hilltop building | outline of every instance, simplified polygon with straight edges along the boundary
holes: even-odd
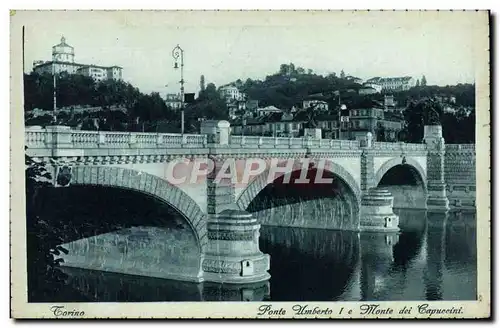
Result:
[[[348,82],[349,81],[356,84],[362,85],[364,82],[364,80],[360,78],[352,76],[348,76],[345,78]]]
[[[38,60],[33,62],[33,72],[40,73],[58,74],[62,72],[66,72],[69,74],[79,74],[90,77],[97,81],[100,81],[108,79],[118,80],[122,79],[123,68],[119,66],[102,66],[91,64],[83,64],[75,62],[75,52],[73,47],[66,43],[66,40],[63,35],[60,43],[52,47],[52,61],[46,61]]]
[[[406,76],[404,77],[389,77],[385,78],[379,77],[375,77],[368,80],[367,79],[367,83],[371,83],[375,84],[380,85],[383,91],[404,91],[408,90],[416,85],[416,80],[412,77]]]
[[[221,95],[226,101],[228,103],[229,103],[234,100],[238,101],[242,101],[245,100],[245,96],[243,92],[242,94],[237,87],[231,85],[227,85],[220,88],[219,91]]]

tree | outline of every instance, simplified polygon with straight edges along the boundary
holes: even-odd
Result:
[[[196,130],[199,124],[198,118],[213,119],[228,119],[228,112],[226,102],[220,95],[213,83],[209,83],[204,91],[200,93],[199,97],[196,101],[186,108],[186,119],[187,125],[192,127]],[[190,132],[196,132],[195,130]]]
[[[205,89],[205,79],[204,75],[201,75],[200,80],[200,93],[204,91]]]
[[[420,85],[420,81],[418,78],[416,81],[416,85],[414,86],[419,87]]]
[[[286,64],[281,64],[280,67],[279,71],[279,75],[283,76],[287,75],[288,71],[288,65]]]
[[[425,87],[427,85],[427,81],[425,75],[423,75],[421,79],[420,85],[423,87]]]
[[[67,250],[60,246],[63,242],[59,235],[59,232],[54,229],[47,220],[41,219],[39,211],[39,195],[42,191],[52,187],[52,176],[46,169],[44,164],[36,161],[25,153],[26,197],[27,258],[28,288],[28,300],[35,301],[46,298],[55,299],[66,286],[65,281],[67,277],[59,268],[63,260],[54,258],[62,253],[68,254]]]
[[[381,124],[380,124],[377,129],[377,135],[376,140],[382,142],[383,142],[387,141],[385,131],[385,127]]]
[[[423,138],[424,123],[423,116],[423,106],[419,105],[414,101],[410,101],[404,113],[405,118],[404,133],[403,133],[406,139],[405,141],[415,143],[420,143]]]
[[[415,101],[410,101],[405,111],[404,115],[405,119],[404,134],[406,137],[408,142],[419,143],[423,140],[424,125],[441,125],[443,112],[441,105],[438,102],[428,98],[425,98],[417,102]]]
[[[345,75],[344,70],[341,70],[340,77],[341,79],[345,79]]]

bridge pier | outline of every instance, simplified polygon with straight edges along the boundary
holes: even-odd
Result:
[[[445,163],[445,142],[442,136],[442,126],[440,125],[424,126],[424,140],[428,147],[427,166],[427,189],[428,191],[426,204],[428,212],[446,212],[450,209],[447,194],[445,180],[445,171],[444,167]]]
[[[369,131],[362,143],[364,147],[361,157],[361,186],[362,194],[360,210],[360,231],[373,231],[394,232],[399,231],[399,217],[393,211],[393,204],[394,198],[388,190],[376,187],[375,183],[374,160],[374,151],[372,148],[373,140],[373,136]]]
[[[205,121],[201,131],[208,134],[210,157],[214,164],[214,168],[207,177],[207,206],[208,220],[207,224],[208,244],[204,253],[202,263],[204,281],[241,284],[265,281],[269,280],[270,259],[268,255],[261,252],[259,248],[259,235],[260,225],[251,213],[241,210],[236,206],[234,173],[235,167],[231,158],[224,156],[224,150],[228,147],[229,137],[229,123],[224,121]]]
[[[394,198],[388,190],[380,188],[372,188],[363,194],[361,202],[360,219],[360,231],[372,231],[395,232],[399,231],[399,218],[393,211],[393,200]]]
[[[227,209],[216,215],[210,216],[207,227],[209,242],[203,259],[202,266],[204,279],[211,282],[230,283],[251,283],[269,280],[270,276],[268,272],[269,268],[269,255],[262,253],[259,248],[259,235],[260,225],[251,213],[237,209]]]

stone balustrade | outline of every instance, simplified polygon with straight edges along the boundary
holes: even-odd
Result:
[[[374,142],[373,145],[373,149],[378,150],[386,150],[407,151],[423,151],[427,150],[427,146],[426,144],[406,143],[401,142],[397,143],[393,142]]]
[[[334,149],[359,149],[360,145],[359,141],[344,140],[322,139],[286,137],[272,137],[250,136],[232,135],[230,141],[231,146],[241,148],[241,147],[248,148],[306,148],[308,147]]]
[[[28,127],[25,132],[25,144],[30,148],[46,148],[49,144],[54,145],[54,143],[63,148],[135,148],[139,147],[148,148],[207,148],[208,140],[206,134],[188,134],[158,133],[126,132],[94,131],[72,130],[68,127],[60,126],[43,128],[39,127]],[[308,137],[274,137],[252,136],[231,135],[229,139],[229,148],[278,148],[282,149],[301,148],[336,149],[354,150],[366,147],[366,144],[356,140],[317,139]],[[426,144],[417,144],[382,142],[374,142],[372,146],[373,150],[406,151],[426,151]],[[447,145],[447,149],[453,150],[457,147],[469,148],[475,145]]]
[[[475,151],[475,144],[446,144],[446,151],[455,151],[460,150],[471,151]]]
[[[72,130],[67,127],[58,127],[55,129],[46,129],[39,127],[32,127],[25,130],[25,145],[30,148],[47,148],[49,144],[52,145],[55,143],[59,146],[65,148],[135,148],[139,147],[148,148],[203,148],[207,146],[207,136],[198,134],[187,134],[155,133],[125,132],[95,131],[90,131]]]

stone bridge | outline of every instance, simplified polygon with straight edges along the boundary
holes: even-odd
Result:
[[[266,186],[303,168],[278,164],[291,160],[295,163],[307,158],[307,169],[323,169],[332,177],[339,197],[351,204],[347,211],[348,220],[340,225],[335,218],[318,226],[313,222],[299,224],[306,227],[357,230],[369,230],[398,231],[398,220],[392,211],[393,197],[381,181],[396,169],[409,174],[425,196],[424,205],[428,211],[447,211],[449,207],[445,177],[446,148],[440,126],[425,126],[425,143],[417,144],[373,142],[369,133],[364,140],[355,141],[341,140],[327,140],[312,136],[297,138],[242,136],[231,135],[229,122],[206,121],[200,134],[179,134],[84,131],[72,130],[66,126],[30,127],[25,130],[25,142],[28,155],[47,164],[57,187],[78,185],[101,186],[136,191],[155,198],[171,206],[185,218],[194,233],[198,249],[196,264],[192,272],[171,273],[161,271],[156,274],[130,270],[124,273],[143,274],[180,280],[243,283],[251,283],[268,279],[269,257],[258,250],[259,221],[245,210]],[[227,177],[220,179],[218,175],[235,169],[245,176],[245,168],[255,173],[243,182]],[[247,164],[252,158],[267,162],[264,169],[256,170]],[[82,261],[70,256],[65,259],[67,265],[83,267]],[[118,265],[109,264],[107,268],[98,267],[103,270],[121,272]],[[212,164],[211,170],[202,167],[208,159]],[[188,176],[193,170],[206,176]],[[472,187],[460,188],[469,193],[474,191]]]

